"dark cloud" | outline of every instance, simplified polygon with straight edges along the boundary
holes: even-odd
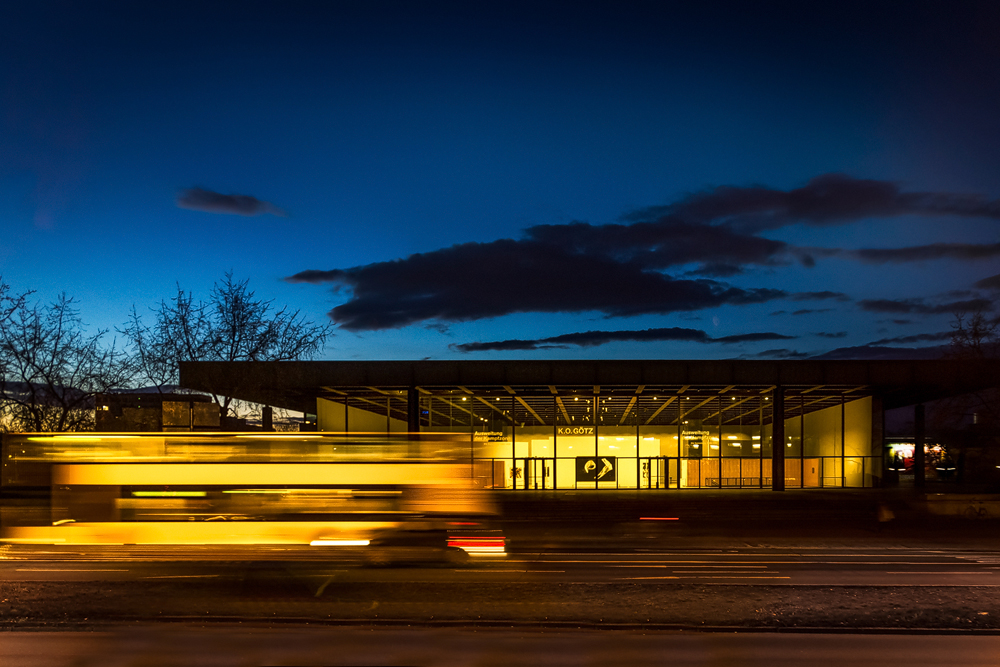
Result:
[[[282,216],[287,215],[283,210],[270,203],[248,195],[231,194],[227,195],[200,188],[183,189],[177,196],[176,201],[177,207],[213,213],[253,216],[267,214]]]
[[[396,260],[340,269],[303,271],[285,279],[293,282],[330,283],[350,293],[348,300],[330,311],[333,320],[349,331],[395,328],[426,321],[459,322],[527,312],[594,312],[607,317],[690,312],[725,305],[757,303],[775,299],[851,301],[846,294],[830,291],[800,292],[790,295],[779,289],[733,287],[720,279],[743,273],[752,267],[776,267],[797,261],[811,267],[817,258],[845,254],[839,249],[800,248],[758,235],[761,231],[799,222],[816,225],[840,224],[871,217],[910,214],[943,214],[1000,219],[1000,204],[980,197],[950,193],[904,192],[894,183],[830,174],[817,177],[801,188],[784,191],[761,187],[720,187],[684,198],[672,205],[634,212],[621,223],[598,225],[578,221],[562,225],[536,225],[525,230],[521,238],[456,245]],[[191,190],[181,199],[198,201],[200,209],[253,214],[270,205],[252,198]],[[802,309],[792,315],[826,312],[831,309]],[[942,245],[949,252],[958,252],[959,245]],[[917,312],[905,309],[884,312]]]
[[[330,311],[332,319],[348,331],[396,328],[427,320],[468,321],[522,312],[577,312],[596,311],[608,317],[696,310],[723,305],[757,303],[782,297],[786,293],[772,289],[742,289],[706,279],[694,280],[675,279],[632,262],[620,262],[610,258],[575,252],[546,243],[505,239],[488,243],[469,243],[393,261],[371,264],[344,270],[305,271],[286,279],[292,282],[337,283],[351,287],[352,299]]]
[[[510,340],[476,343],[454,344],[448,346],[452,349],[465,353],[484,351],[514,351],[558,348],[558,345],[546,345],[537,340],[508,339]]]
[[[748,334],[743,334],[727,336],[712,339],[712,342],[716,342],[724,344],[731,344],[749,342],[753,342],[769,340],[788,340],[797,338],[796,336],[792,336],[773,333],[752,333]]]
[[[1000,274],[999,274],[977,281],[974,285],[977,289],[1000,290]]]
[[[619,341],[640,342],[655,342],[670,341],[730,344],[768,340],[781,340],[792,339],[796,337],[769,332],[745,334],[713,338],[703,331],[698,329],[672,327],[640,330],[592,331],[564,334],[547,338],[528,340],[517,339],[489,342],[479,342],[451,345],[452,349],[463,353],[488,351],[530,350],[569,346],[586,347],[593,347]]]
[[[809,358],[823,360],[909,360],[937,359],[943,357],[947,350],[947,346],[940,346],[917,348],[901,348],[867,345],[861,346],[840,348]]]
[[[743,267],[734,264],[720,263],[709,263],[687,273],[686,275],[699,276],[724,277],[729,277],[741,274],[745,272]]]
[[[797,310],[792,312],[791,315],[798,316],[810,314],[830,312],[834,309],[826,308],[823,309],[803,309]]]
[[[975,195],[940,192],[903,192],[898,184],[886,181],[859,179],[840,174],[827,174],[812,179],[803,187],[786,191],[759,186],[740,187],[722,186],[691,195],[676,204],[648,209],[631,214],[628,219],[671,216],[688,223],[722,225],[743,233],[753,233],[797,223],[813,225],[832,225],[848,223],[868,218],[907,215],[946,215],[1000,219],[1000,202]]]
[[[768,350],[758,353],[752,356],[759,358],[788,359],[800,359],[809,357],[809,353],[803,353],[793,350],[785,348],[777,349]]]
[[[700,274],[721,277],[741,273],[745,264],[774,265],[788,262],[789,246],[783,242],[737,232],[726,228],[697,223],[690,223],[667,217],[651,221],[645,221],[627,225],[619,224],[593,225],[583,222],[575,222],[564,225],[540,225],[525,229],[525,242],[534,242],[559,249],[573,255],[602,257],[621,263],[633,263],[647,270],[660,270],[694,263],[702,265],[695,270]]]
[[[908,344],[924,342],[939,342],[951,339],[953,332],[938,332],[934,333],[919,334],[904,336],[899,336],[877,340],[868,344],[871,346],[877,346],[886,345],[891,343],[902,344]]]
[[[819,332],[814,335],[825,338],[835,339],[844,338],[849,334],[845,331],[843,332]]]
[[[872,299],[858,301],[863,310],[871,312],[924,314],[943,314],[961,312],[973,312],[988,309],[992,306],[992,302],[986,299],[973,299],[933,305],[929,305],[918,299]]]
[[[821,291],[817,292],[800,292],[789,295],[788,299],[792,301],[823,300],[851,301],[850,297],[843,293],[830,291]]]
[[[893,324],[900,325],[900,326],[914,324],[915,322],[914,320],[904,319],[894,319],[890,320]]]
[[[443,335],[450,335],[450,327],[446,324],[439,322],[431,322],[424,325],[425,330],[426,329],[435,331]]]
[[[927,245],[887,249],[862,249],[848,252],[863,261],[871,263],[895,263],[946,259],[969,260],[987,259],[1000,256],[1000,243],[988,244],[935,243]]]

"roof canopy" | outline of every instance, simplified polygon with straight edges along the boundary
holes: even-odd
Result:
[[[545,361],[311,361],[289,362],[181,362],[180,379],[184,387],[308,413],[314,412],[317,397],[348,398],[391,406],[393,397],[405,402],[408,388],[429,397],[461,394],[495,399],[507,396],[526,406],[539,401],[555,404],[554,396],[599,396],[628,411],[631,397],[685,396],[706,398],[707,409],[714,409],[710,399],[723,397],[751,411],[777,385],[786,390],[786,416],[870,395],[881,397],[885,408],[894,408],[999,385],[1000,361],[935,360],[931,361],[757,360],[583,360]],[[405,404],[398,408],[405,415]]]

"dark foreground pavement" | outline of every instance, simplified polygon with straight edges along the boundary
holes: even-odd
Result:
[[[196,570],[154,572],[142,579],[68,581],[0,580],[0,664],[332,664],[662,664],[664,655],[674,664],[788,664],[845,665],[878,658],[917,665],[1000,665],[1000,597],[997,586],[951,585],[932,576],[906,585],[781,585],[771,581],[700,583],[651,577],[641,581],[617,581],[533,568],[473,581],[460,568],[429,577],[419,570],[391,569],[374,577],[364,570],[330,572],[318,579],[278,555],[263,562],[215,563],[227,573],[208,577]],[[631,555],[666,551],[793,550],[815,553],[833,549],[882,550],[916,562],[937,549],[958,559],[973,553],[984,571],[1000,553],[1000,522],[929,515],[917,495],[897,492],[804,491],[788,492],[711,492],[518,493],[499,496],[513,560],[537,558],[543,553],[596,555],[608,550]],[[892,508],[893,521],[879,521],[879,504]],[[867,632],[847,639],[842,632]]]
[[[653,544],[673,548],[736,548],[740,547],[859,548],[866,546],[888,548],[963,548],[1000,551],[1000,495],[955,494],[945,487],[918,493],[911,488],[767,491],[763,490],[524,491],[506,492],[497,496],[512,548],[526,550],[577,547],[596,549],[610,546],[640,548]],[[969,508],[980,510],[973,519],[962,514]],[[944,507],[958,514],[936,514]]]
[[[69,665],[89,667],[192,665],[244,666],[267,665],[423,665],[445,666],[574,665],[672,665],[676,667],[719,665],[730,667],[777,667],[808,664],[812,667],[842,667],[861,664],[903,664],[909,667],[995,667],[1000,653],[1000,637],[970,636],[815,635],[754,635],[699,633],[671,633],[642,631],[604,632],[581,630],[374,628],[230,626],[201,627],[192,625],[166,627],[134,626],[111,632],[73,633],[6,633],[0,642],[0,664],[12,667],[43,667]]]
[[[975,558],[984,583],[1000,571],[1000,522],[929,515],[913,493],[839,491],[785,492],[598,492],[520,493],[500,496],[512,558],[529,563],[477,579],[461,569],[444,569],[430,577],[420,570],[392,569],[374,576],[328,564],[326,573],[272,555],[265,562],[252,555],[231,563],[214,563],[218,570],[171,570],[115,581],[122,560],[142,560],[142,552],[107,561],[108,577],[95,580],[49,581],[46,565],[11,565],[16,570],[38,570],[0,579],[0,629],[102,630],[119,625],[246,622],[313,623],[329,627],[376,624],[488,628],[502,626],[556,630],[579,627],[633,632],[700,629],[773,631],[970,632],[1000,632],[1000,598],[997,587],[963,583],[935,571],[958,569],[956,563],[925,568],[936,549],[953,560]],[[568,561],[575,552],[600,561],[603,553],[636,554],[790,550],[813,553],[838,549],[877,550],[883,560],[894,552],[918,574],[905,585],[859,585],[856,579],[827,585],[781,584],[788,572],[765,578],[747,576],[744,581],[641,576],[625,582],[607,573],[639,572],[629,563],[604,564],[604,573],[573,575],[569,566],[533,564],[546,552]],[[879,521],[879,504],[892,508],[893,521]],[[158,560],[170,561],[170,550],[158,549]]]

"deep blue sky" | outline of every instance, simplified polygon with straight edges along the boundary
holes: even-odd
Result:
[[[84,320],[100,328],[120,326],[133,304],[144,310],[181,286],[203,296],[228,269],[264,295],[322,322],[331,312],[339,327],[325,358],[649,358],[792,357],[875,343],[903,346],[940,344],[955,310],[991,309],[1000,289],[1000,4],[993,2],[582,3],[456,2],[183,3],[49,2],[6,2],[0,10],[0,272],[13,287],[49,299],[62,290],[77,298]]]

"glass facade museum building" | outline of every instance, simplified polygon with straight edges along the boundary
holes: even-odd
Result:
[[[881,484],[884,466],[883,411],[995,385],[1000,369],[995,362],[930,361],[665,361],[344,361],[236,363],[196,362],[181,364],[181,386],[299,411],[315,418],[317,431],[346,434],[386,434],[393,438],[417,438],[426,433],[446,433],[467,443],[468,459],[478,486],[500,489],[666,489],[874,487]],[[922,432],[922,409],[916,410],[918,432]]]

